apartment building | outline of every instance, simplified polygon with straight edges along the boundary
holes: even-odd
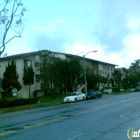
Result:
[[[18,92],[18,97],[28,98],[29,96],[28,91],[29,93],[29,89],[28,85],[24,85],[23,80],[24,67],[27,66],[32,66],[35,73],[35,80],[34,84],[30,86],[31,95],[33,95],[33,92],[36,90],[40,90],[41,88],[41,80],[37,77],[39,77],[40,72],[37,68],[37,63],[38,63],[40,58],[39,57],[39,53],[44,51],[35,51],[37,52],[32,52],[20,54],[10,56],[2,57],[0,60],[0,78],[2,78],[5,70],[5,66],[7,66],[9,61],[11,60],[15,60],[16,62],[17,68],[17,72],[19,75],[19,81],[20,81],[22,85],[22,89]],[[111,75],[117,65],[104,62],[91,59],[87,58],[85,58],[85,65],[90,66],[93,70],[95,74],[99,74],[102,76],[109,78],[111,78]],[[51,52],[55,58],[56,57],[63,59],[70,59],[73,57],[75,57],[75,55],[63,53],[55,52]],[[83,62],[83,57],[79,56],[76,57],[78,57],[82,60],[80,61]],[[0,97],[1,99],[1,94]]]

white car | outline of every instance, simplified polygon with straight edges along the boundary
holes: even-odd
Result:
[[[64,103],[69,102],[75,102],[81,100],[85,100],[86,99],[86,95],[84,93],[78,92],[73,92],[71,93],[67,96],[65,97],[63,101]]]

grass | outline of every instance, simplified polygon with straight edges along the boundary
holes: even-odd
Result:
[[[110,93],[115,95],[116,94],[125,94],[133,92],[132,90],[126,89],[123,91],[118,92],[114,92]]]
[[[62,104],[63,102],[63,98],[66,96],[62,95],[58,95],[60,96],[50,97],[49,97],[46,99],[42,97],[43,98],[39,98],[39,102],[37,104],[33,104],[20,106],[13,107],[7,108],[2,108],[0,109],[0,113],[5,113],[17,111],[30,109],[33,108],[43,107],[50,106],[58,104]]]
[[[30,109],[35,108],[50,106],[60,104],[64,103],[63,102],[63,98],[64,100],[65,95],[58,95],[60,96],[50,97],[49,97],[46,99],[42,97],[43,98],[39,98],[39,102],[37,104],[33,104],[21,106],[19,106],[8,108],[2,108],[0,109],[0,113],[4,113],[13,112],[17,111]],[[117,95],[118,94],[124,94],[132,92],[131,90],[123,90],[125,91],[117,92],[112,92],[111,94]],[[104,93],[102,94],[106,94],[108,93]]]

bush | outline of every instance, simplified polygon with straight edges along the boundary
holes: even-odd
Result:
[[[122,87],[124,89],[128,89],[128,87],[125,83]]]
[[[112,92],[120,92],[120,88],[118,87],[113,87],[112,90]]]
[[[95,87],[95,88],[92,89],[94,90],[99,90],[99,87]]]
[[[37,91],[36,89],[33,93],[33,96],[36,97],[37,97]]]
[[[2,99],[5,99],[9,97],[10,93],[5,91],[2,91],[1,94]]]
[[[35,90],[33,93],[33,97],[37,97],[44,96],[44,90]]]
[[[12,107],[17,106],[27,105],[30,104],[34,104],[38,102],[38,98],[28,98],[26,99],[14,99],[0,100],[0,108]]]

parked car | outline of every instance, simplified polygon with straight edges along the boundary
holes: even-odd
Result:
[[[69,102],[75,102],[81,100],[85,100],[86,99],[86,95],[84,93],[78,92],[73,92],[71,93],[63,99],[63,101],[64,103]]]
[[[140,91],[140,86],[136,86],[135,91]]]
[[[92,91],[85,97],[88,99],[95,99],[100,97],[101,99],[103,95],[102,92],[93,90],[94,91]]]

